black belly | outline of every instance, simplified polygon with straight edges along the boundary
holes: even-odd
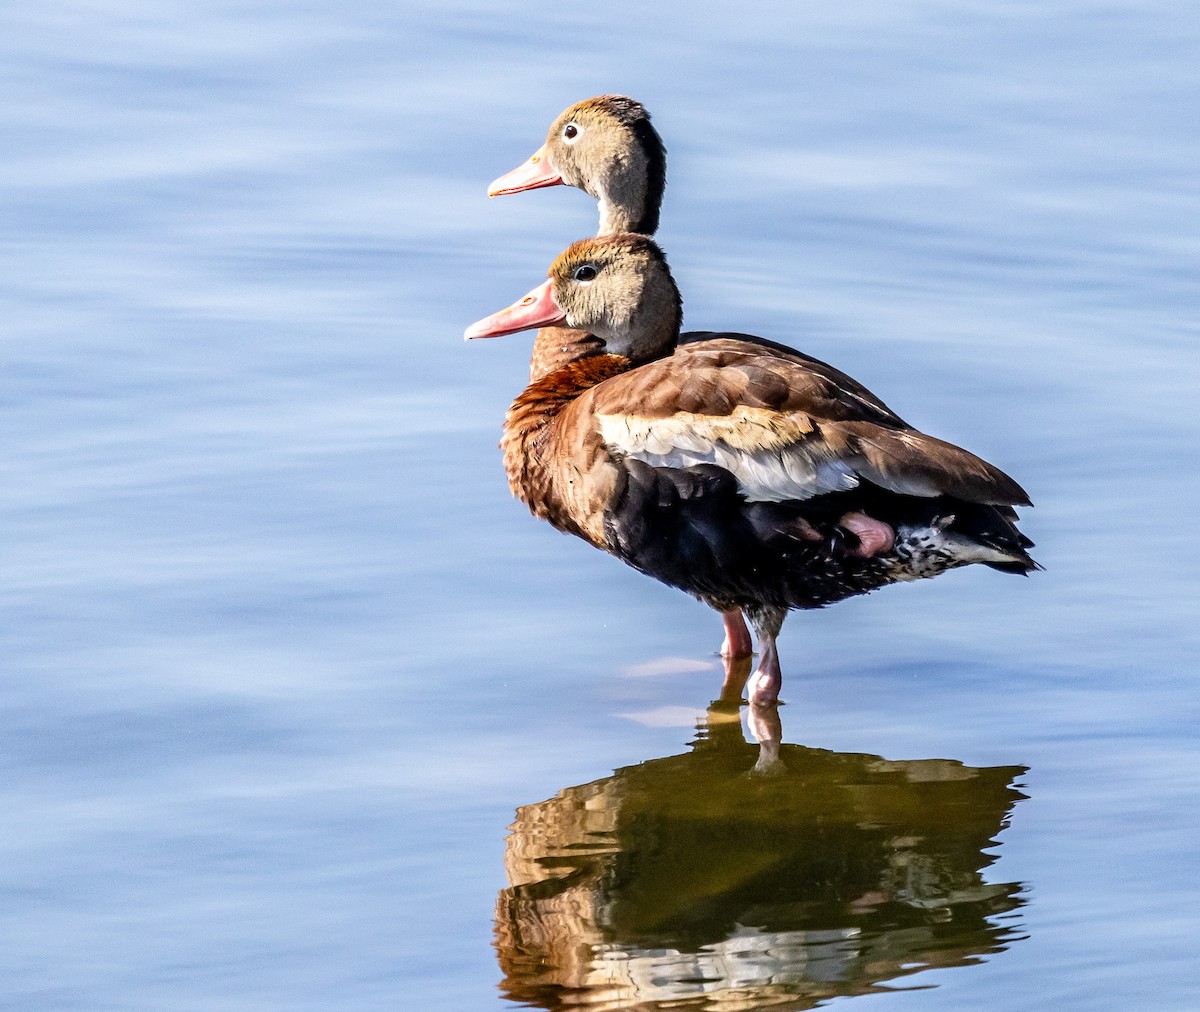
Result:
[[[945,497],[925,498],[895,495],[870,486],[798,502],[747,503],[730,473],[714,465],[673,468],[656,467],[628,458],[621,462],[621,476],[604,518],[609,551],[632,566],[665,583],[683,589],[721,610],[758,605],[785,608],[816,608],[908,578],[893,552],[865,560],[849,553],[854,537],[836,524],[848,512],[860,510],[899,529],[924,527],[953,514],[955,528],[984,540],[1017,538],[1028,544],[996,509]],[[806,527],[821,534],[818,542],[800,536]],[[949,558],[944,569],[960,564]]]

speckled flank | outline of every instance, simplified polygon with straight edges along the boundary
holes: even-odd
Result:
[[[1025,553],[1021,551],[1003,551],[962,536],[948,527],[955,518],[949,517],[921,527],[900,526],[897,530],[893,550],[881,558],[887,565],[889,574],[893,579],[902,581],[931,578],[947,570],[974,563],[1001,565],[1008,563],[1022,564]]]

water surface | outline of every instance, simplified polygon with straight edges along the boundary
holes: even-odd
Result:
[[[1194,15],[1166,2],[978,5],[854,3],[796,12],[763,3],[645,8],[620,0],[603,7],[219,4],[24,5],[3,14],[3,410],[3,917],[2,1004],[21,1009],[498,1009],[553,1003],[560,980],[520,978],[505,940],[534,862],[513,878],[531,812],[618,797],[598,851],[577,868],[577,898],[608,881],[608,926],[563,921],[599,960],[670,949],[707,980],[716,955],[776,948],[749,979],[867,1008],[1196,1008],[1197,594],[1194,580],[1200,251]],[[531,288],[559,248],[595,229],[594,205],[579,191],[551,190],[487,202],[485,183],[530,154],[561,107],[606,90],[633,94],[650,108],[670,151],[662,240],[684,293],[687,327],[757,332],[841,365],[919,427],[972,448],[1019,478],[1038,504],[1023,522],[1047,571],[1026,581],[968,570],[791,618],[783,634],[785,777],[738,791],[756,747],[730,738],[708,832],[670,785],[707,754],[693,742],[719,686],[718,623],[702,606],[537,523],[508,495],[495,447],[503,411],[525,377],[526,337],[463,347],[462,327]],[[988,790],[951,848],[907,800],[875,822],[835,798],[828,850],[782,847],[832,817],[790,783],[813,763],[842,763],[865,791],[881,776],[903,796],[909,770],[955,770]],[[756,790],[780,886],[747,877]],[[803,863],[833,854],[860,868],[840,881]],[[928,891],[899,889],[898,868],[931,868]],[[652,872],[670,859],[677,884]]]

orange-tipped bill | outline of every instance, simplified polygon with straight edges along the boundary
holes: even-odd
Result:
[[[548,279],[516,303],[473,324],[465,330],[464,336],[466,340],[488,337],[498,337],[530,329],[558,325],[565,321],[565,314],[555,302],[552,292],[552,280]]]
[[[491,183],[488,190],[489,197],[563,184],[563,179],[551,165],[543,146],[534,153],[531,158],[514,169],[498,178]]]

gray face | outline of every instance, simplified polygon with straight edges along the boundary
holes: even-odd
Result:
[[[570,327],[588,331],[604,340],[606,352],[639,360],[651,357],[676,338],[679,322],[677,289],[664,262],[645,248],[629,241],[633,237],[619,237],[612,239],[586,240],[576,244],[555,263],[552,274],[554,298],[565,313]]]

